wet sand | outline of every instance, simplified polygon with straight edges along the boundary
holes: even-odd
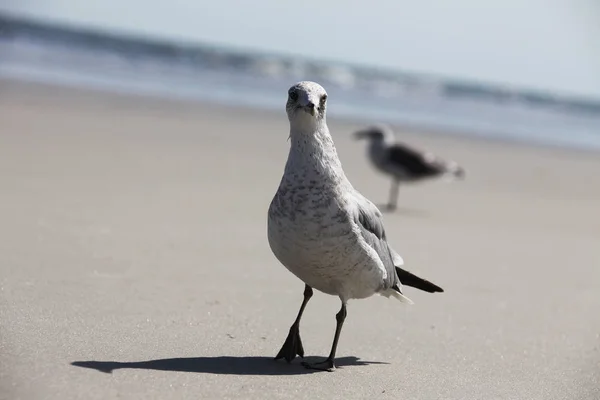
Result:
[[[166,399],[170,398],[235,399],[339,398],[444,399],[600,399],[600,158],[599,154],[406,132],[403,139],[462,163],[468,174],[466,182],[432,182],[401,189],[399,212],[384,215],[389,239],[404,258],[407,267],[445,288],[445,293],[432,295],[407,288],[405,293],[416,302],[412,307],[380,296],[350,303],[338,350],[338,369],[332,373],[313,373],[302,368],[297,359],[292,365],[271,361],[284,340],[302,299],[303,284],[276,261],[266,241],[266,212],[282,173],[289,145],[285,112],[271,113],[211,105],[122,96],[0,81],[0,399]],[[349,134],[361,125],[330,120],[330,126],[345,169],[354,186],[378,205],[386,201],[390,182],[368,166],[363,143],[353,141]],[[301,331],[307,357],[328,355],[340,300],[317,292],[306,309]]]

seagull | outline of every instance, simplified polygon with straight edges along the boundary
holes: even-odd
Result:
[[[391,211],[396,209],[400,182],[412,182],[421,181],[445,175],[463,179],[465,175],[465,170],[454,161],[445,161],[430,152],[417,150],[403,143],[395,142],[393,132],[389,127],[382,125],[376,125],[357,131],[354,135],[356,139],[369,139],[368,155],[370,160],[376,169],[392,177],[392,181],[387,208]]]
[[[312,363],[302,362],[303,366],[309,369],[331,371],[335,369],[335,357],[341,330],[347,314],[347,304],[350,299],[363,299],[377,294],[411,304],[411,300],[403,294],[402,284],[432,293],[444,291],[440,287],[401,268],[404,262],[400,255],[392,249],[388,243],[381,213],[374,204],[354,189],[344,172],[326,122],[327,92],[316,82],[302,81],[292,86],[288,91],[286,109],[290,125],[290,149],[280,184],[269,206],[267,230],[270,247],[277,260],[305,284],[301,307],[275,360],[284,359],[289,363],[297,356],[304,357],[304,350],[299,331],[300,320],[314,289],[329,295],[338,296],[342,305],[336,316],[336,328],[330,354],[324,361]]]

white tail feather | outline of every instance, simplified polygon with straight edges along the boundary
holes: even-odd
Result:
[[[411,299],[398,292],[397,291],[392,289],[389,289],[382,293],[384,296],[389,298],[390,296],[395,298],[400,301],[408,304],[413,305],[414,303]]]

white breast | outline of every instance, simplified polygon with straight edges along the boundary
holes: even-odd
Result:
[[[385,268],[375,252],[362,239],[358,228],[345,212],[338,207],[336,201],[330,208],[314,210],[297,210],[293,213],[282,213],[281,209],[286,209],[285,199],[275,198],[269,211],[268,230],[269,243],[275,256],[288,270],[310,286],[325,293],[346,298],[364,298],[373,294],[381,287],[386,275]]]

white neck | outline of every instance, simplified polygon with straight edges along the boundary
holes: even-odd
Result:
[[[291,124],[290,135],[291,146],[285,170],[288,173],[297,175],[298,171],[302,171],[304,178],[310,179],[314,179],[316,174],[321,179],[325,179],[337,183],[346,179],[334,143],[324,119],[319,121],[311,127],[307,127],[306,124]]]

